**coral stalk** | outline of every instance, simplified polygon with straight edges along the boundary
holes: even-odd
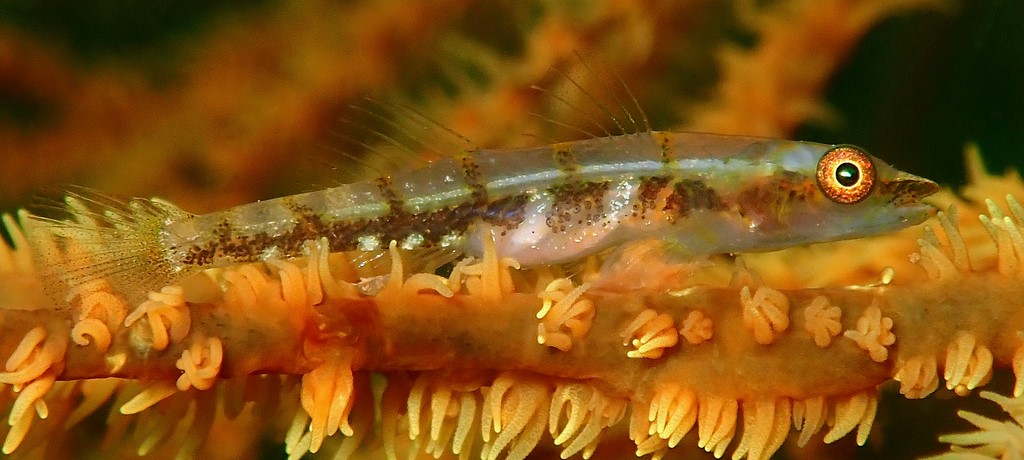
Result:
[[[1024,291],[1024,241],[1021,237],[1022,206],[1010,196],[1006,212],[991,202],[978,224],[957,225],[955,208],[938,216],[947,243],[928,230],[912,256],[925,270],[905,284],[888,272],[878,284],[775,290],[740,265],[729,283],[696,284],[673,275],[630,290],[604,280],[620,278],[616,265],[587,264],[579,275],[568,279],[553,268],[518,270],[513,260],[499,260],[491,246],[482,260],[459,261],[448,278],[428,273],[406,274],[400,251],[390,246],[391,273],[360,281],[345,254],[328,254],[326,241],[308,242],[309,258],[215,269],[150,295],[133,308],[126,308],[121,294],[99,281],[76,290],[62,307],[45,296],[28,246],[52,244],[51,228],[37,222],[23,229],[6,218],[15,245],[0,250],[5,288],[20,295],[6,298],[0,324],[0,356],[8,357],[0,381],[12,386],[5,451],[16,453],[23,442],[38,447],[29,435],[32,421],[58,411],[79,420],[111,397],[120,416],[157,423],[159,433],[177,432],[178,420],[153,416],[152,407],[166,405],[176,411],[202,410],[217,399],[199,395],[241,379],[258,389],[270,383],[253,375],[303,376],[274,384],[297,389],[285,413],[294,415],[285,448],[294,456],[330,445],[333,452],[356,452],[372,422],[366,411],[382,413],[385,451],[393,455],[403,448],[466,453],[478,447],[483,458],[521,458],[535,448],[545,430],[566,455],[594,453],[603,430],[627,417],[638,454],[661,456],[694,430],[699,446],[720,457],[732,446],[734,458],[766,458],[781,446],[793,425],[802,445],[820,430],[828,443],[855,431],[859,444],[867,440],[878,404],[875,387],[893,377],[906,397],[926,397],[941,383],[961,395],[987,383],[994,367],[1024,369]],[[66,388],[69,382],[99,382],[112,377],[127,379],[77,404],[59,394],[85,394],[86,386]],[[651,261],[648,268],[678,274],[680,269],[642,250],[630,252]],[[152,434],[135,449],[146,452],[170,437]],[[996,244],[993,252],[974,240],[978,227]],[[46,257],[89,252],[73,244]],[[394,435],[415,441],[410,447],[395,441]],[[150,382],[130,390],[129,381]],[[1016,396],[1024,390],[1018,378]]]

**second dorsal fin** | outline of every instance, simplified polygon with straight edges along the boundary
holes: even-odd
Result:
[[[546,84],[531,86],[549,98],[549,108],[546,114],[534,114],[558,131],[567,131],[566,135],[560,135],[553,139],[546,135],[550,142],[576,139],[624,135],[651,131],[650,121],[636,98],[618,73],[609,65],[601,64],[599,60],[583,56],[578,52],[574,52],[572,60],[564,67],[552,66]],[[572,139],[563,139],[567,135]]]
[[[340,150],[341,154],[378,176],[383,176],[396,170],[404,170],[423,166],[439,158],[454,157],[476,150],[477,146],[467,138],[406,104],[366,97],[360,103],[349,106],[349,115],[342,120],[347,129],[345,133],[337,133],[348,142],[349,146]]]

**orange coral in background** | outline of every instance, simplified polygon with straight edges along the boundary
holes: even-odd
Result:
[[[537,5],[533,7],[457,1],[443,4],[433,2],[275,3],[214,17],[202,34],[154,57],[144,54],[136,67],[130,59],[104,59],[83,67],[66,50],[9,27],[0,36],[4,43],[0,79],[29,121],[0,124],[1,154],[6,160],[0,202],[11,208],[24,203],[43,186],[67,181],[115,193],[158,195],[200,213],[337,179],[323,174],[321,164],[342,161],[321,146],[340,146],[334,134],[351,105],[367,95],[408,101],[483,146],[534,142],[521,134],[545,130],[529,112],[543,112],[543,96],[529,87],[542,81],[552,66],[565,67],[575,51],[600,57],[627,79],[654,118],[674,123],[690,118],[693,129],[786,136],[801,122],[823,112],[816,98],[856,41],[878,20],[916,5],[938,6],[943,2],[794,2],[767,8],[748,6],[738,22],[731,7],[713,2],[598,2],[588,6]],[[748,23],[760,42],[753,48],[741,51],[726,39]],[[174,72],[147,69],[148,59],[166,59]],[[696,93],[714,90],[706,104],[694,105]]]

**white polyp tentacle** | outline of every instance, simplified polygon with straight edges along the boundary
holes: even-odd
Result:
[[[147,301],[141,304],[130,314],[124,319],[124,326],[130,327],[144,316],[147,318],[151,336],[148,338],[153,349],[159,351],[166,349],[170,343],[175,343],[184,339],[191,327],[191,316],[184,298],[184,289],[180,286],[166,286],[159,292],[149,292]],[[139,329],[134,329],[132,334],[137,335],[143,332]],[[146,340],[140,337],[140,341]]]

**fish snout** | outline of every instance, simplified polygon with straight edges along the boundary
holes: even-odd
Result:
[[[926,178],[903,172],[899,172],[896,177],[886,183],[886,187],[891,195],[890,201],[897,206],[919,204],[921,199],[932,195],[938,192],[940,188],[938,184]]]

